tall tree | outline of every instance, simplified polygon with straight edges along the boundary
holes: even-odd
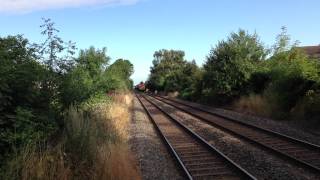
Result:
[[[35,140],[40,140],[51,133],[56,125],[53,111],[50,107],[52,102],[48,92],[44,88],[44,84],[47,71],[46,67],[39,63],[36,59],[35,49],[31,47],[27,39],[24,38],[20,35],[16,36],[9,36],[4,38],[0,38],[0,155],[0,163],[3,155],[10,151],[12,147],[18,147],[25,143],[29,143]]]
[[[154,54],[153,65],[150,69],[151,74],[150,74],[148,82],[149,86],[153,89],[164,90],[164,84],[166,79],[169,75],[170,74],[181,68],[185,62],[184,57],[185,53],[183,51],[177,50],[169,50],[161,49],[163,50],[156,51]]]
[[[71,41],[65,42],[62,39],[58,34],[60,31],[55,27],[55,23],[49,18],[48,19],[44,18],[43,19],[43,24],[39,26],[42,28],[41,34],[45,37],[45,41],[40,44],[35,44],[35,45],[39,50],[39,54],[45,64],[52,70],[60,72],[63,72],[69,69],[73,64],[73,57],[72,57],[75,53],[76,47],[75,43]]]
[[[107,50],[105,47],[100,50],[101,49],[95,49],[92,45],[89,49],[81,50],[80,53],[79,57],[77,60],[77,61],[79,64],[81,66],[86,69],[87,69],[91,76],[92,77],[98,76],[100,74],[105,71],[106,68],[110,60],[110,58],[111,57],[107,56],[106,51]]]
[[[121,59],[117,59],[113,64],[108,67],[107,71],[108,71],[113,74],[113,73],[120,77],[124,79],[129,79],[131,75],[132,75],[134,71],[133,69],[133,65],[129,60]]]
[[[220,41],[215,48],[211,49],[210,53],[204,65],[204,92],[206,95],[213,96],[217,95],[224,98],[238,96],[245,91],[249,80],[252,73],[255,69],[255,64],[264,59],[266,55],[266,52],[263,45],[258,38],[257,34],[252,34],[252,35],[245,31],[240,29],[237,33],[231,33],[227,40]]]
[[[133,87],[133,82],[130,78],[130,77],[133,73],[134,72],[133,65],[129,60],[122,59],[118,59],[112,64],[108,67],[105,73],[106,78],[110,78],[113,79],[113,83],[120,84],[116,86],[120,86],[124,87],[121,89],[132,89]],[[120,85],[123,84],[124,82],[124,85]]]

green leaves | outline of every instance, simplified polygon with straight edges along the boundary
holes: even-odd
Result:
[[[266,55],[266,52],[256,33],[252,35],[240,29],[237,33],[231,33],[227,40],[219,42],[217,46],[211,50],[206,62],[204,65],[204,80],[203,84],[205,89],[210,89],[213,91],[205,93],[211,96],[216,96],[221,98],[226,99],[239,96],[247,91],[246,89],[249,83],[249,79],[251,78],[251,74],[256,70],[256,64],[264,59]]]
[[[105,69],[109,62],[110,59],[111,58],[106,55],[106,51],[107,49],[105,47],[100,50],[101,49],[95,49],[92,45],[89,49],[81,50],[80,53],[79,58],[77,58],[78,65],[82,67],[88,71],[91,77],[99,76]]]
[[[185,53],[183,51],[175,50],[167,50],[163,49],[155,52],[154,55],[153,65],[150,71],[151,73],[148,80],[148,88],[152,90],[158,89],[156,90],[175,91],[180,91],[185,88],[189,86],[192,80],[194,74],[198,69],[194,61],[190,63],[185,60],[184,57]]]
[[[107,77],[111,77],[112,79],[120,81],[118,87],[121,89],[131,89],[133,86],[131,79],[130,81],[130,76],[133,74],[134,70],[133,65],[129,60],[119,59],[118,59],[111,65],[106,69],[104,76]],[[121,87],[120,82],[122,82],[124,83],[124,87]]]
[[[130,81],[130,77],[133,72],[133,66],[129,60],[118,59],[114,63],[107,67],[110,59],[106,54],[106,48],[98,49],[93,48],[95,47],[91,47],[85,50],[81,50],[79,56],[76,60],[77,63],[75,64],[73,69],[71,69],[69,73],[65,74],[62,84],[60,88],[61,94],[61,98],[64,108],[66,108],[73,104],[77,105],[85,101],[91,97],[97,94],[105,94],[111,90],[127,90],[132,88],[132,82]]]

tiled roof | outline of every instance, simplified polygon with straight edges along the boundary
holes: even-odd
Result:
[[[304,46],[300,47],[301,49],[305,51],[306,54],[312,57],[320,58],[320,45],[318,46]]]

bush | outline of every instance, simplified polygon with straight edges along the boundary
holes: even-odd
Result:
[[[95,155],[91,150],[99,151],[104,149],[101,144],[94,142],[97,140],[107,144],[114,141],[104,137],[117,136],[117,132],[110,128],[106,131],[105,123],[106,113],[101,111],[95,113],[102,117],[94,117],[92,110],[100,106],[104,107],[112,101],[106,97],[107,92],[117,90],[129,90],[132,86],[132,82],[129,78],[133,72],[133,65],[127,60],[118,60],[108,67],[110,58],[106,54],[106,48],[98,49],[92,48],[81,50],[78,58],[73,58],[75,46],[71,41],[65,43],[56,33],[60,31],[54,27],[54,23],[49,19],[44,19],[44,24],[40,26],[45,29],[41,32],[47,38],[43,43],[30,45],[29,41],[20,35],[0,38],[0,170],[0,179],[62,179],[70,177],[69,170],[73,168],[79,163],[83,169],[78,170],[86,173],[84,177],[89,178],[92,169],[87,170],[86,164],[92,165]],[[57,141],[64,146],[53,152],[48,147],[57,145]],[[60,142],[62,129],[67,129],[64,141]],[[68,159],[64,159],[64,151],[69,152]],[[80,159],[70,166],[69,161]],[[66,114],[73,115],[75,117],[62,117]],[[67,176],[61,175],[66,169]],[[121,144],[121,151],[125,149]],[[52,161],[63,164],[54,164]],[[77,178],[82,176],[78,173]],[[103,163],[108,159],[103,159]],[[70,110],[65,112],[66,108]],[[70,125],[71,121],[75,123]]]
[[[82,102],[88,99],[94,91],[93,86],[94,86],[94,82],[89,73],[89,72],[84,69],[80,67],[75,67],[71,72],[66,75],[62,84],[61,92],[61,96],[62,102],[65,108],[69,107],[73,103],[77,104]]]
[[[312,121],[315,117],[319,116],[317,100],[319,96],[318,92],[319,90],[320,72],[319,62],[306,56],[299,48],[296,48],[296,44],[290,45],[290,37],[286,34],[286,30],[284,27],[281,34],[277,37],[277,41],[274,47],[273,54],[270,58],[260,65],[255,73],[252,74],[250,81],[252,92],[259,95],[252,95],[262,97],[257,99],[255,98],[242,97],[236,104],[242,107],[251,104],[250,107],[252,111],[256,111],[252,104],[256,104],[260,109],[264,109],[263,106],[268,105],[264,108],[269,112],[258,113],[260,114],[279,119],[303,119],[307,122]],[[261,102],[259,103],[253,101],[255,101]]]
[[[294,120],[296,120],[300,122],[300,123],[304,121],[301,120],[305,120],[304,126],[311,129],[319,129],[320,127],[320,120],[319,122],[320,116],[320,88],[317,88],[317,90],[308,90],[306,94],[297,104],[293,110],[292,115]]]
[[[238,33],[232,33],[226,41],[219,42],[217,46],[212,49],[204,65],[203,88],[203,94],[211,100],[215,101],[211,103],[224,103],[229,102],[235,98],[248,93],[249,82],[251,75],[256,69],[256,64],[265,58],[266,53],[262,44],[256,34],[251,35],[240,29]]]
[[[249,81],[249,91],[250,91],[254,93],[259,94],[263,93],[263,92],[267,87],[270,82],[271,78],[270,76],[271,76],[269,72],[258,71],[253,73],[252,74]]]
[[[320,79],[319,74],[319,70],[316,65],[315,62],[311,60],[305,55],[297,49],[294,48],[289,51],[283,52],[279,54],[274,55],[269,62],[271,82],[267,88],[265,94],[271,104],[276,104],[282,113],[283,114],[287,114],[291,112],[292,108],[294,108],[299,101],[303,99],[308,90]]]
[[[19,35],[17,36],[9,36],[5,38],[0,38],[0,111],[0,159],[13,151],[13,148],[20,148],[23,144],[44,139],[52,135],[58,127],[56,117],[58,116],[55,111],[53,100],[54,92],[46,88],[48,84],[48,75],[51,73],[46,67],[35,60],[36,57],[34,48],[29,47],[28,40]]]
[[[23,148],[7,163],[6,170],[0,175],[0,179],[82,179],[140,179],[140,175],[136,167],[135,162],[127,144],[128,138],[128,129],[131,115],[130,111],[132,104],[132,95],[128,94],[121,94],[112,98],[101,95],[93,97],[78,107],[70,107],[65,114],[65,129],[61,139],[57,145],[46,146],[45,144],[28,144]]]

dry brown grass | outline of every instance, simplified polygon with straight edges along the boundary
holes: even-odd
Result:
[[[139,171],[135,160],[129,149],[127,142],[129,138],[129,134],[128,130],[131,117],[132,103],[133,98],[132,94],[118,94],[113,97],[113,104],[101,112],[105,113],[106,120],[105,123],[105,127],[109,128],[112,127],[117,134],[117,139],[116,143],[111,143],[107,145],[103,145],[99,150],[97,161],[95,165],[95,179],[131,179],[141,179]]]
[[[172,98],[175,98],[179,96],[179,92],[177,91],[173,92],[170,92],[166,95]]]
[[[259,95],[251,95],[247,96],[243,96],[232,105],[232,109],[237,110],[235,111],[241,112],[247,114],[259,115],[261,116],[270,117],[271,113],[271,108],[270,104],[268,104],[266,99],[263,96]]]
[[[137,179],[141,179],[140,176],[139,171],[136,166],[135,161],[127,146],[123,144],[119,144],[115,145],[111,145],[110,147],[102,147],[100,153],[98,153],[99,158],[97,158],[97,160],[95,164],[94,179],[102,180],[103,179],[128,180]]]
[[[71,107],[68,112],[66,118],[66,132],[60,143],[52,149],[41,150],[35,146],[26,147],[24,151],[16,158],[9,163],[9,170],[5,177],[9,179],[23,179],[27,180],[32,179],[57,179],[61,180],[76,179],[94,179],[98,180],[111,179],[141,179],[137,164],[128,146],[128,128],[130,122],[133,96],[130,94],[118,94],[113,97],[113,101],[108,103],[102,103],[92,108],[89,113]]]
[[[72,172],[69,166],[65,162],[64,152],[60,150],[62,149],[61,145],[57,145],[54,149],[50,150],[41,151],[35,149],[36,146],[27,146],[23,148],[22,152],[9,162],[6,173],[3,178],[8,180],[10,179],[14,180],[17,179],[28,180],[41,179],[54,180],[59,179],[64,180],[71,179],[72,175]]]

